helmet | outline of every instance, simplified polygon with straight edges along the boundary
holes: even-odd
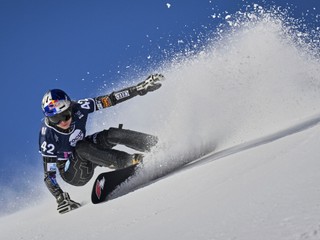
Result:
[[[59,89],[52,89],[47,92],[43,97],[42,102],[42,108],[43,112],[46,117],[51,117],[53,116],[61,113],[69,108],[71,104],[71,100],[69,96],[63,91]]]

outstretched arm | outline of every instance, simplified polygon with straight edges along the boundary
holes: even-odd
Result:
[[[146,94],[149,92],[154,91],[160,88],[162,84],[159,82],[165,78],[162,74],[152,74],[154,75],[150,75],[147,79],[140,83],[135,86],[130,87],[123,89],[119,91],[112,92],[111,94],[97,97],[96,96],[95,101],[97,105],[97,109],[100,109],[110,107],[139,95],[141,96]]]

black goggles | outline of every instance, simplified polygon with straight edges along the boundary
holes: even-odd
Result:
[[[72,114],[72,112],[70,108],[62,112],[51,117],[48,117],[49,121],[54,124],[57,125],[61,123],[63,121],[67,121],[71,118]]]

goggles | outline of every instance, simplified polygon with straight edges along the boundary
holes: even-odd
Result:
[[[57,125],[61,123],[63,121],[67,121],[71,118],[72,114],[72,112],[70,108],[62,112],[51,117],[48,117],[49,121],[54,124]]]

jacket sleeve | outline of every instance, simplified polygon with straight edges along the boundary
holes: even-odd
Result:
[[[130,99],[138,95],[142,96],[148,93],[156,90],[160,88],[162,86],[161,85],[160,81],[164,80],[164,76],[161,74],[153,74],[149,76],[146,79],[135,86],[130,86],[132,87],[125,88],[119,91],[113,92],[111,94],[97,97],[94,99],[97,111],[103,108],[105,108],[110,107]]]
[[[57,158],[55,157],[49,157],[43,156],[44,170],[44,181],[48,189],[55,198],[59,198],[57,197],[63,192],[56,180],[56,164]]]
[[[123,102],[132,98],[138,95],[139,95],[139,93],[136,86],[132,86],[132,87],[125,88],[119,91],[112,92],[111,94],[107,95],[99,96],[95,98],[94,98],[96,105],[97,110],[98,110],[116,105],[117,104]]]

